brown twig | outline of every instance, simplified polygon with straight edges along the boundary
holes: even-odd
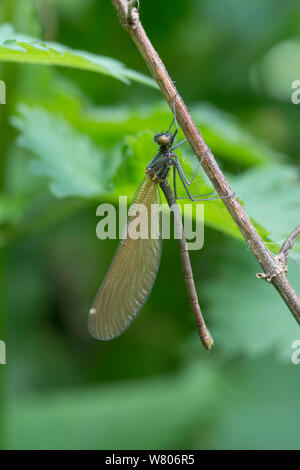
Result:
[[[294,244],[296,240],[300,235],[300,224],[296,226],[296,227],[292,232],[287,238],[283,244],[281,249],[278,255],[279,260],[280,259],[286,264],[288,256],[288,255]]]
[[[158,84],[163,95],[171,108],[175,96],[176,113],[177,119],[183,131],[199,160],[206,151],[206,155],[202,162],[202,166],[217,192],[221,196],[232,194],[233,192],[227,180],[221,171],[211,151],[207,151],[208,147],[185,105],[159,56],[153,47],[144,30],[139,18],[138,10],[134,6],[134,1],[130,1],[130,8],[128,8],[128,0],[111,0],[118,13],[122,26],[126,29],[133,40],[145,61],[152,75]],[[277,257],[272,254],[263,241],[236,196],[221,199],[232,217],[262,268],[267,277],[272,276],[270,280],[281,296],[299,324],[300,324],[300,299],[286,277],[286,271]]]

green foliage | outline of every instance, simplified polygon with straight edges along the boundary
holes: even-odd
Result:
[[[200,103],[192,107],[192,113],[206,140],[217,155],[220,154],[226,160],[233,162],[237,162],[242,166],[246,167],[248,166],[265,165],[284,159],[283,155],[275,151],[267,145],[256,139],[248,132],[241,125],[232,115],[218,109],[211,104]]]
[[[268,94],[279,100],[290,102],[293,89],[292,88],[292,83],[299,77],[300,71],[300,43],[299,39],[292,38],[280,42],[277,44],[263,56],[260,62],[254,71],[256,81],[260,82]]]
[[[208,303],[207,313],[213,325],[212,332],[218,348],[224,357],[232,358],[242,354],[246,357],[263,355],[272,353],[283,360],[289,361],[291,352],[291,345],[295,337],[295,321],[273,287],[266,282],[256,278],[255,273],[262,270],[250,252],[245,250],[245,246],[237,242],[230,244],[226,241],[219,250],[219,262],[215,278],[211,281],[207,281],[198,288]],[[299,271],[294,263],[289,263],[289,278],[293,286],[297,286],[299,282]],[[249,295],[250,291],[254,295]]]
[[[211,392],[218,389],[218,378],[207,364],[202,367],[191,367],[177,375],[156,379],[139,381],[89,389],[62,394],[51,398],[38,398],[31,401],[20,402],[9,410],[6,417],[8,425],[8,440],[10,448],[67,449],[106,449],[111,448],[130,449],[133,441],[138,449],[158,448],[167,449],[174,445],[181,447],[183,433],[190,434],[200,421],[205,427],[205,422],[208,418],[206,407],[211,406],[215,393]],[[61,426],[65,427],[66,437],[62,443],[56,431]],[[32,423],[29,432],[25,432],[28,422]],[[197,397],[200,393],[202,398],[200,407]],[[41,432],[36,433],[38,426]],[[180,409],[180,413],[173,412]],[[181,401],[184,394],[185,400]],[[109,426],[103,424],[109,422]]]
[[[216,154],[233,165],[237,162],[243,168],[269,164],[286,158],[283,154],[275,151],[268,145],[258,139],[253,137],[250,132],[243,128],[231,114],[222,111],[215,106],[204,103],[198,103],[191,107],[191,113],[208,143]],[[95,139],[121,139],[124,135],[136,133],[148,129],[159,131],[165,130],[169,127],[172,115],[165,103],[156,103],[152,105],[130,107],[126,106],[110,107],[90,107],[81,109],[70,117],[75,126],[87,132]],[[182,148],[184,154],[188,153],[188,144]],[[178,138],[180,140],[182,133]]]
[[[98,72],[118,79],[126,83],[130,83],[130,79],[156,88],[157,86],[153,80],[133,70],[128,69],[120,62],[112,58],[101,56],[84,51],[73,50],[61,44],[43,41],[26,35],[15,32],[12,26],[8,24],[3,24],[0,28],[0,60],[4,61],[26,63],[48,65],[55,65],[67,67],[71,67]]]
[[[21,215],[23,207],[23,203],[24,201],[22,197],[10,197],[12,196],[1,195],[0,202],[0,223],[2,224],[8,222],[12,223],[19,219]]]
[[[39,0],[5,0],[0,7],[0,78],[7,84],[7,105],[0,107],[1,147],[0,243],[1,247],[3,304],[0,338],[7,342],[8,360],[0,400],[3,435],[0,448],[96,449],[101,448],[188,448],[192,449],[299,448],[299,366],[291,365],[291,343],[300,337],[297,324],[273,287],[255,276],[260,268],[221,200],[205,202],[205,240],[203,250],[190,252],[201,308],[216,342],[209,356],[202,348],[196,330],[181,271],[177,241],[165,240],[158,278],[142,313],[126,333],[113,342],[101,343],[88,337],[87,312],[117,247],[118,240],[98,240],[95,235],[97,205],[103,202],[117,203],[121,194],[132,198],[144,174],[145,167],[158,150],[152,135],[169,128],[173,116],[151,79],[134,71],[146,68],[130,38],[121,28],[115,12],[107,0]],[[297,78],[299,7],[296,0],[284,3],[279,0],[247,2],[229,1],[219,9],[209,0],[186,2],[185,10],[174,8],[171,0],[158,3],[164,23],[158,22],[154,2],[141,2],[141,13],[144,24],[217,161],[269,248],[277,252],[283,240],[299,222],[299,149],[298,108],[290,103],[290,80]],[[289,278],[298,293],[300,277],[300,241],[290,254]],[[176,150],[188,177],[192,175],[198,163],[188,143]],[[193,194],[213,192],[210,181],[200,170],[191,189]],[[193,205],[186,200],[190,214],[194,217]],[[135,83],[132,87],[123,86],[131,80]],[[100,49],[107,57],[96,55]],[[133,68],[127,69],[118,59]],[[179,130],[178,142],[184,137]]]
[[[298,402],[299,374],[294,365],[286,365],[275,363],[270,355],[259,360],[244,361],[243,366],[239,362],[232,364],[231,368],[225,370],[227,377],[227,386],[223,388],[223,392],[220,398],[221,408],[210,448],[225,449],[233,448],[242,450],[250,449],[299,449],[298,433],[299,413]]]
[[[299,179],[297,174],[292,166],[282,165],[273,165],[267,168],[261,168],[248,171],[240,177],[234,179],[233,187],[237,192],[245,203],[245,207],[249,215],[253,217],[257,223],[267,231],[269,240],[273,242],[275,248],[282,245],[283,242],[296,226],[299,216],[299,210],[300,192]],[[293,249],[293,253],[297,261],[300,261],[300,244],[296,244]],[[274,247],[270,244],[270,250]]]
[[[32,172],[49,178],[51,190],[56,197],[77,196],[82,197],[100,195],[109,190],[109,183],[116,166],[116,162],[112,153],[107,157],[104,149],[97,148],[87,136],[81,134],[74,129],[60,116],[54,116],[42,109],[37,108],[31,109],[25,106],[19,106],[19,116],[12,119],[13,124],[22,133],[18,140],[20,145],[31,152],[36,158],[31,165]]]
[[[132,197],[144,174],[144,169],[157,150],[153,140],[153,134],[148,131],[140,132],[134,137],[125,137],[123,152],[115,136],[121,135],[120,124],[124,132],[132,130],[142,112],[138,111],[137,118],[120,109],[98,110],[98,117],[92,126],[86,125],[84,120],[75,122],[79,128],[84,129],[94,136],[96,128],[110,149],[96,146],[91,139],[70,126],[64,118],[37,108],[20,106],[19,115],[11,120],[14,125],[21,133],[18,139],[19,144],[34,155],[35,159],[31,165],[31,171],[50,179],[50,188],[54,195],[61,197],[75,195],[79,197],[97,196],[113,192],[112,179],[115,183],[114,198],[125,193]],[[232,179],[233,188],[244,203],[249,214],[253,219],[262,237],[276,250],[281,241],[291,232],[298,211],[299,189],[296,177],[291,167],[277,163],[277,159],[272,163],[272,150],[256,142],[251,154],[249,150],[251,138],[226,116],[214,110],[215,124],[210,112],[205,114],[205,107],[200,120],[209,132],[212,143],[219,141],[220,153],[224,147],[225,160],[236,158],[234,148],[232,154],[226,155],[229,143],[241,151],[240,162],[246,166],[263,165]],[[205,203],[205,220],[208,225],[234,237],[242,237],[221,201]],[[169,113],[164,113],[154,106],[147,117],[145,126],[158,123],[161,129],[165,128]],[[193,187],[194,194],[204,194],[213,190],[206,178],[198,178]],[[192,172],[197,164],[188,147],[178,151],[182,158],[185,153],[186,170]],[[266,160],[259,158],[261,150],[265,150]],[[282,212],[282,224],[278,224],[278,216]],[[246,147],[240,147],[243,139]],[[116,135],[110,133],[113,127]],[[195,113],[199,120],[199,110]],[[257,200],[261,202],[257,208]]]

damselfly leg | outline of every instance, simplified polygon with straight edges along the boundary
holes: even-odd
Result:
[[[180,162],[176,154],[172,154],[175,158],[173,169],[174,195],[177,200],[182,199],[189,199],[193,201],[197,201],[214,200],[226,198],[234,196],[234,193],[227,195],[220,196],[218,195],[212,196],[216,193],[213,192],[200,195],[192,196],[188,188],[193,183],[194,179],[200,168],[203,160],[211,148],[207,147],[192,176],[190,182],[185,174]],[[177,93],[173,100],[173,113],[174,117],[170,126],[168,130],[169,133],[174,123],[175,131],[172,137],[173,142],[178,131],[178,126],[176,116],[176,109],[175,105]],[[188,196],[183,197],[179,197],[177,194],[176,181],[176,173],[177,171],[181,180],[187,195]],[[186,142],[187,142],[187,137],[180,142],[170,148],[170,152],[174,150]]]
[[[172,142],[174,141],[175,137],[176,136],[178,132],[178,128],[176,116],[176,107],[175,109],[176,95],[178,94],[176,94],[173,100],[173,116],[174,116],[172,121],[167,132],[167,134],[169,134],[171,133],[171,129],[174,123],[175,129],[175,131],[173,135],[172,136]]]
[[[193,183],[193,181],[201,166],[202,162],[205,157],[207,153],[210,149],[208,147],[202,156],[201,160],[198,163],[195,171],[190,181],[189,181],[184,172],[180,163],[178,156],[174,154],[176,162],[181,173],[183,178],[184,178],[186,184],[189,186]]]
[[[171,151],[175,149],[186,142],[187,142],[187,138],[184,139],[180,142],[174,146],[170,149]]]
[[[176,155],[173,167],[173,175],[174,195],[177,200],[185,199],[189,199],[192,201],[197,201],[214,200],[221,199],[231,197],[235,194],[233,193],[229,195],[219,196],[215,195],[214,197],[215,192],[198,195],[192,196],[188,188],[192,183],[199,169],[204,158],[209,150],[208,148],[203,155],[190,181],[187,178],[184,172],[177,156]],[[178,173],[187,195],[183,197],[179,197],[177,193],[176,178],[176,173]]]

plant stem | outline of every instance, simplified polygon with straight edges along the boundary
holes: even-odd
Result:
[[[300,224],[296,226],[296,227],[292,232],[287,238],[283,244],[281,249],[278,255],[278,257],[282,257],[282,259],[286,265],[288,255],[294,244],[296,240],[300,235]]]

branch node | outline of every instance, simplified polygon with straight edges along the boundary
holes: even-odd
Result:
[[[277,267],[270,273],[260,273],[255,275],[260,279],[264,279],[268,282],[271,282],[274,277],[283,272],[286,273],[288,272],[287,261],[288,255],[294,244],[296,240],[300,235],[300,223],[292,232],[287,238],[283,244],[278,254],[279,255],[274,256],[274,260],[277,264]]]
[[[288,268],[286,265],[286,261],[280,254],[276,256],[274,256],[274,259],[277,264],[276,268],[271,272],[269,273],[257,273],[256,276],[257,278],[266,280],[267,282],[271,283],[274,277],[282,273],[286,273],[288,272]]]
[[[140,5],[139,0],[129,0],[128,3],[127,22],[127,28],[130,28],[134,30],[136,29],[137,24],[139,20],[139,11]],[[137,4],[137,9],[135,6],[136,2]]]

